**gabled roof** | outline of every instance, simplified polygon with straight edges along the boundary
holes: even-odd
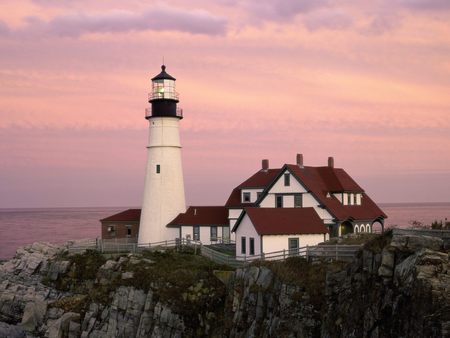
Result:
[[[209,226],[213,225],[220,226],[229,226],[228,215],[228,210],[223,206],[190,206],[185,213],[181,213],[176,217],[171,222],[167,224],[167,227],[177,227],[185,225],[191,226],[195,225],[202,226]]]
[[[270,189],[282,175],[285,170],[289,170],[297,179],[318,201],[337,221],[354,220],[373,220],[388,217],[365,193],[363,189],[350,177],[344,169],[325,166],[326,167],[315,167],[309,166],[299,167],[298,165],[286,164],[281,168],[264,171],[260,170],[233,190],[226,203],[225,206],[229,208],[241,208],[257,206],[255,203],[242,203],[241,190],[247,188],[258,188],[265,189],[263,194],[267,194]],[[331,194],[340,192],[353,193],[357,193],[364,194],[360,205],[344,205],[335,197]],[[329,192],[331,197],[326,197]]]
[[[313,208],[309,207],[310,208],[245,208],[233,229],[233,232],[236,231],[246,214],[247,214],[256,230],[259,235],[284,235],[307,234],[323,234],[328,233],[328,230],[321,219]]]
[[[139,222],[140,220],[141,213],[141,209],[129,209],[127,210],[126,210],[108,217],[101,219],[100,222]]]
[[[364,193],[363,189],[342,169],[338,168],[322,167],[300,167],[296,165],[286,165],[285,167],[299,180],[303,182],[320,203],[339,221],[352,220],[373,220],[379,218],[387,218],[387,216],[365,193],[361,201],[361,205],[343,205],[335,196],[327,197],[328,192],[341,192]]]
[[[242,203],[241,194],[241,189],[250,188],[258,188],[263,189],[267,187],[273,180],[275,176],[279,173],[280,169],[276,169],[260,170],[254,174],[234,189],[230,195],[225,205],[225,206],[229,208],[251,206],[255,203]]]

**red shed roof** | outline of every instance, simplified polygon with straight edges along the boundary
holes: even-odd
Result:
[[[129,209],[113,215],[100,220],[101,222],[108,221],[130,222],[138,222],[140,221],[141,209]]]
[[[283,235],[306,234],[323,234],[328,233],[328,230],[321,219],[316,212],[311,206],[310,208],[245,208],[244,211],[249,217],[258,234],[261,235]],[[233,231],[236,231],[240,224],[244,216],[243,214],[233,229]]]
[[[190,206],[185,213],[181,213],[173,220],[166,226],[171,227],[176,227],[186,225],[211,226],[209,225],[224,226],[229,226],[228,215],[228,209],[223,206]]]

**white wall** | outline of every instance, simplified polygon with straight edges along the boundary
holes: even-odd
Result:
[[[139,243],[150,243],[168,240],[173,240],[179,236],[179,230],[176,228],[167,228],[166,225],[179,214],[186,212],[183,174],[181,156],[181,147],[179,135],[179,119],[170,117],[149,118],[149,135],[148,152],[143,201],[138,240]],[[156,172],[156,165],[160,165],[160,173]]]
[[[290,174],[290,185],[288,186],[284,186],[284,174],[289,172],[287,171],[289,170],[285,170],[278,180],[275,183],[271,188],[269,192],[269,193],[273,194],[278,193],[302,193],[307,191],[304,188],[297,180],[294,176]]]
[[[263,252],[268,253],[276,251],[287,250],[289,249],[289,238],[299,238],[299,247],[302,247],[316,245],[320,243],[325,241],[329,236],[322,234],[299,234],[295,235],[265,235],[262,237],[263,245]]]
[[[275,206],[275,195],[273,194],[270,194],[266,195],[259,205],[264,208],[274,208]]]
[[[249,245],[249,237],[253,237],[255,241],[255,256],[260,255],[261,251],[260,242],[260,237],[256,231],[250,219],[247,214],[243,218],[235,234],[236,246],[236,256],[242,256],[241,249],[241,237],[244,236],[246,237],[246,256],[250,256],[249,253],[250,246]]]
[[[229,213],[228,218],[231,219],[238,219],[243,209],[229,209]]]

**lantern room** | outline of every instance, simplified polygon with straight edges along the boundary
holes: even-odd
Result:
[[[153,117],[173,117],[182,118],[182,109],[178,108],[177,104],[179,101],[179,96],[175,89],[175,83],[176,79],[166,72],[166,66],[162,64],[160,73],[151,79],[152,81],[152,90],[149,94],[149,103],[151,103],[151,107],[146,109],[146,119],[149,119]]]
[[[170,75],[165,71],[166,67],[167,66],[163,65],[161,66],[162,72],[156,76],[152,78],[152,91],[150,95],[150,102],[154,100],[161,99],[167,99],[174,100],[178,102],[178,94],[175,90],[175,83],[176,79]]]

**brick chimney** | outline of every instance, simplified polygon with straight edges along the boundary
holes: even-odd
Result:
[[[304,168],[303,161],[303,154],[297,154],[296,157],[296,163],[300,168]]]
[[[332,157],[328,157],[328,167],[333,168],[334,168],[334,158]]]
[[[268,171],[269,167],[269,160],[267,159],[263,159],[262,162],[262,171]]]

